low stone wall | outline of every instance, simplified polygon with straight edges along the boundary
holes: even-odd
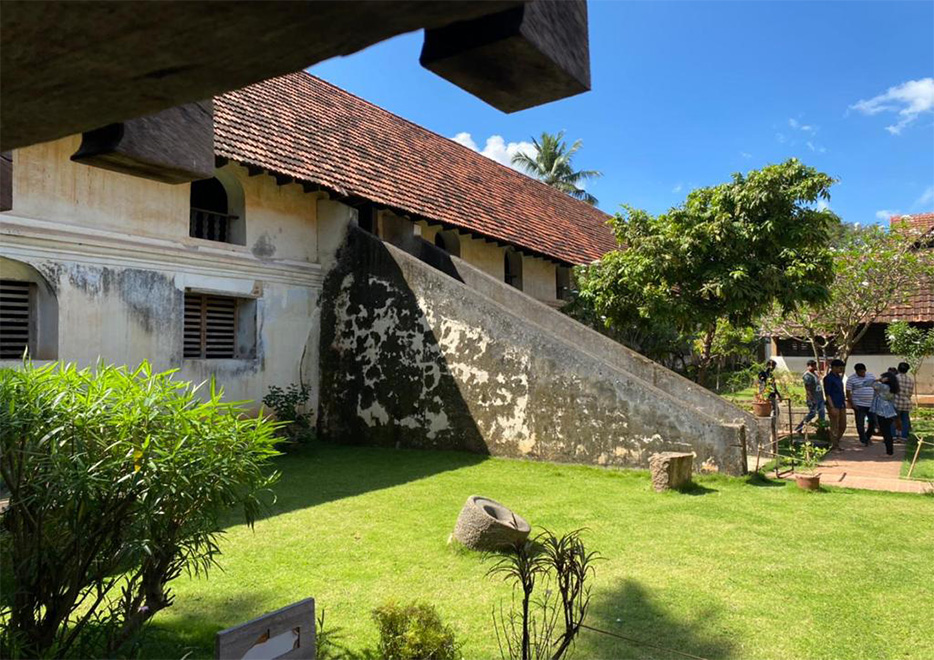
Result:
[[[606,465],[647,467],[650,455],[662,451],[694,451],[697,467],[739,474],[745,471],[742,426],[723,424],[637,377],[602,360],[459,281],[445,253],[422,241],[417,249],[434,267],[353,227],[326,281],[322,297],[320,435],[333,441],[409,447],[460,449],[505,456]]]

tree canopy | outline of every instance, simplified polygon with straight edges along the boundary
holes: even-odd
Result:
[[[763,317],[763,327],[775,335],[796,338],[810,343],[815,357],[836,357],[845,361],[851,355],[853,348],[872,324],[891,308],[905,302],[917,289],[919,283],[934,277],[934,249],[918,249],[920,231],[903,222],[896,222],[891,227],[850,225],[838,234],[834,247],[834,274],[827,299],[799,306],[791,310],[774,309]]]
[[[621,249],[608,253],[598,263],[579,269],[580,297],[607,325],[623,327],[645,323],[669,325],[681,332],[702,334],[701,371],[709,360],[719,320],[738,328],[748,326],[773,305],[789,311],[804,303],[819,304],[827,300],[833,276],[833,262],[829,242],[830,232],[840,221],[830,210],[817,208],[816,201],[829,199],[829,189],[835,181],[829,176],[794,159],[744,174],[734,174],[731,182],[692,191],[684,203],[657,217],[627,206],[610,221]]]
[[[554,135],[544,132],[539,139],[531,138],[536,152],[531,155],[521,152],[516,153],[511,160],[513,164],[522,166],[528,174],[557,189],[587,203],[594,205],[599,201],[580,186],[587,180],[600,177],[602,173],[595,170],[573,170],[572,157],[582,147],[582,140],[577,140],[569,148],[564,140],[564,130]]]

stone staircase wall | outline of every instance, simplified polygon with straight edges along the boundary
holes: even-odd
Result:
[[[745,473],[745,420],[740,416],[719,418],[690,404],[684,394],[667,392],[651,381],[670,386],[672,379],[626,353],[618,359],[599,335],[543,305],[416,238],[402,250],[352,226],[325,283],[322,300],[319,430],[322,437],[339,442],[425,448],[458,449],[509,457],[647,468],[650,455],[662,451],[694,451],[696,466],[732,474]]]

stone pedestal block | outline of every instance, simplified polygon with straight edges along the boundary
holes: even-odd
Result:
[[[452,537],[469,548],[486,551],[506,549],[526,541],[530,532],[530,526],[523,518],[498,502],[479,496],[470,496],[465,504],[458,518]]]
[[[656,491],[661,491],[683,487],[691,483],[693,467],[693,453],[664,452],[650,456],[650,466],[653,486]]]

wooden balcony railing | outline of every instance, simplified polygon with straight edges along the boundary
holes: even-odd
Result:
[[[220,213],[213,211],[191,207],[190,212],[190,236],[207,240],[223,242],[230,242],[230,228],[232,221],[238,219],[236,215]]]

